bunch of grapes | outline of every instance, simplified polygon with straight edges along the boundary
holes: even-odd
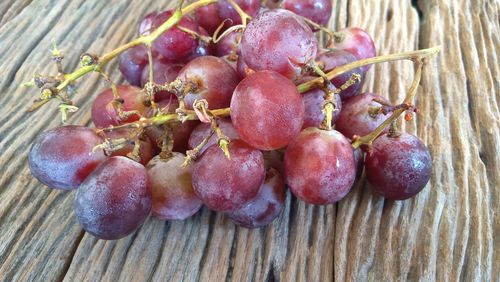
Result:
[[[74,206],[77,219],[86,231],[101,239],[119,239],[135,231],[151,213],[162,220],[185,220],[198,212],[203,205],[215,211],[226,213],[235,224],[250,228],[269,225],[283,210],[287,186],[296,198],[311,204],[322,205],[333,204],[346,196],[364,169],[374,191],[387,199],[400,200],[410,198],[423,189],[431,176],[432,162],[428,149],[416,136],[396,130],[395,121],[402,112],[409,118],[416,109],[411,103],[419,78],[415,81],[408,100],[395,106],[377,93],[361,93],[364,77],[376,52],[372,38],[360,28],[351,27],[335,32],[325,27],[332,13],[331,0],[299,0],[269,1],[262,6],[260,0],[205,0],[190,4],[190,14],[183,13],[188,8],[149,13],[140,23],[138,30],[140,44],[130,44],[109,56],[98,57],[88,54],[82,55],[82,67],[73,73],[79,75],[93,67],[111,84],[93,100],[91,116],[95,128],[67,125],[48,130],[36,139],[29,154],[30,171],[40,182],[54,189],[77,189]],[[62,112],[75,109],[63,88],[72,85],[61,71],[51,80],[38,77],[34,81],[42,90],[42,103],[54,98],[60,99]],[[129,84],[117,85],[97,67],[119,54],[119,70]],[[316,34],[323,32],[330,38],[325,44],[318,42]],[[421,72],[421,64],[417,64],[416,78]]]

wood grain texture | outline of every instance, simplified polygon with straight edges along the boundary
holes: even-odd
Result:
[[[52,104],[33,114],[24,112],[37,93],[18,87],[35,73],[54,72],[48,53],[53,40],[65,51],[68,70],[76,66],[80,54],[87,51],[101,54],[131,39],[139,19],[148,12],[165,7],[164,1],[32,0],[7,0],[0,3],[0,224],[0,281],[147,281],[332,281],[500,281],[500,152],[497,148],[500,143],[500,2],[496,0],[336,0],[331,26],[338,29],[347,26],[358,26],[367,30],[374,38],[380,54],[441,45],[444,51],[426,65],[416,104],[422,111],[416,120],[402,126],[421,137],[431,150],[434,168],[430,184],[415,198],[402,202],[386,201],[371,193],[369,185],[363,178],[348,196],[337,205],[318,207],[305,204],[288,195],[284,212],[272,225],[264,229],[250,230],[236,227],[223,215],[204,210],[185,222],[163,222],[151,217],[136,234],[117,241],[100,241],[85,233],[78,225],[72,211],[74,192],[50,191],[31,177],[27,165],[27,153],[33,140],[40,132],[58,125],[57,108]],[[413,77],[412,64],[407,62],[377,65],[371,69],[365,83],[365,90],[379,93],[395,101],[401,101]],[[79,82],[79,92],[73,101],[82,109],[69,120],[75,124],[89,124],[90,99],[106,85],[94,74]],[[118,71],[113,71],[111,77],[120,82]],[[111,63],[107,69],[116,69],[116,63]]]

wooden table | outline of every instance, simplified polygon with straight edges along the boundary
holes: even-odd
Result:
[[[371,192],[369,184],[363,179],[346,198],[336,205],[322,207],[307,205],[288,196],[284,213],[268,228],[253,230],[235,227],[225,216],[204,210],[189,220],[182,222],[164,222],[151,217],[137,233],[117,241],[98,240],[82,231],[76,221],[72,207],[74,193],[49,190],[31,177],[27,164],[27,153],[36,134],[59,125],[57,106],[53,103],[32,114],[25,112],[38,91],[19,87],[34,74],[55,72],[48,53],[54,40],[64,51],[67,70],[75,67],[81,53],[88,51],[100,54],[128,41],[135,35],[137,22],[147,13],[173,4],[168,1],[30,0],[3,0],[0,4],[0,210],[0,280],[77,281],[82,280],[127,281],[159,280],[244,281],[363,281],[403,280],[440,281],[499,281],[500,277],[500,125],[500,16],[499,0],[342,0],[336,1],[331,27],[358,26],[365,29],[374,37],[379,55],[440,45],[444,50],[426,66],[416,103],[421,111],[416,120],[405,124],[406,130],[421,137],[431,150],[434,167],[430,184],[415,198],[402,202],[385,201]],[[407,61],[373,66],[368,75],[364,89],[385,95],[395,102],[402,100],[413,76],[413,65]],[[81,110],[71,117],[70,123],[88,125],[91,100],[106,85],[94,74],[80,81],[79,91],[74,100]],[[113,71],[112,77],[119,81],[119,71]],[[114,61],[107,70],[116,70]]]

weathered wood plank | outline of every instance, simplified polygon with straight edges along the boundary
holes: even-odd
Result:
[[[457,280],[498,281],[500,270],[500,173],[500,153],[496,148],[500,142],[500,69],[498,65],[500,45],[500,3],[496,0],[440,0],[418,1],[380,0],[336,1],[332,27],[360,26],[373,35],[380,54],[439,45],[443,45],[443,52],[426,65],[417,103],[422,113],[413,121],[402,126],[421,137],[432,152],[434,168],[431,183],[416,198],[403,202],[386,201],[371,193],[368,182],[361,180],[345,200],[334,206],[316,207],[304,204],[288,195],[284,213],[274,224],[265,229],[251,230],[236,227],[223,215],[204,210],[189,220],[182,222],[163,222],[151,217],[138,232],[124,239],[112,242],[98,240],[81,231],[72,212],[73,194],[48,190],[31,177],[27,165],[27,152],[32,141],[39,132],[58,125],[57,110],[53,105],[33,114],[24,113],[35,93],[17,86],[36,72],[46,73],[54,70],[47,53],[54,39],[66,53],[68,66],[76,66],[79,54],[87,51],[101,53],[133,38],[137,21],[148,12],[165,6],[157,1],[71,1],[37,0],[33,1],[5,1],[0,4],[0,104],[0,161],[2,165],[0,179],[0,280],[102,280],[106,281],[179,280],[287,281],[292,280],[323,281],[334,280]],[[413,75],[411,62],[376,65],[368,75],[364,90],[380,93],[394,101],[401,101]],[[89,124],[90,97],[105,85],[92,75],[81,82],[75,101],[82,109],[70,119],[73,124]],[[113,79],[120,81],[119,74],[113,71]]]

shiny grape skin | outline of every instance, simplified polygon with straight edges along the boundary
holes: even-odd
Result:
[[[189,93],[185,96],[186,108],[191,109],[195,100],[205,99],[207,100],[209,109],[215,109],[229,107],[233,92],[239,81],[239,77],[233,67],[228,64],[224,59],[212,56],[203,56],[193,60],[183,67],[179,73],[178,78],[184,81],[194,81],[198,84],[199,90]]]
[[[272,150],[281,148],[286,146],[294,137],[298,135],[302,127],[304,116],[304,104],[294,84],[284,76],[272,71],[260,71],[250,75],[240,82],[234,92],[230,108],[232,121],[242,140],[254,147],[263,150]]]
[[[292,192],[296,197],[310,204],[322,205],[335,203],[343,198],[350,190],[355,180],[356,174],[356,167],[353,150],[349,140],[340,133],[334,130],[328,131],[315,128],[309,128],[302,131],[298,137],[287,147],[284,160],[286,173],[286,181]]]
[[[272,168],[267,171],[265,181],[261,186],[259,192],[256,197],[243,207],[232,212],[228,213],[228,217],[236,224],[248,228],[256,228],[265,226],[273,222],[279,215],[284,208],[285,194],[285,185],[284,180],[280,173],[275,169]]]
[[[169,158],[164,160],[157,156],[150,161],[146,167],[148,172],[152,187],[152,213],[157,217],[164,220],[184,220],[196,213],[202,206],[202,201],[198,198],[194,192],[192,184],[192,165],[185,168],[181,166],[184,162],[185,154],[174,152]]]
[[[193,130],[189,138],[188,145],[188,149],[193,149],[198,146],[209,133],[211,129],[210,123],[201,123]],[[219,128],[220,128],[223,134],[231,140],[240,139],[238,133],[234,127],[230,119],[225,118],[223,119],[219,119],[217,120]],[[206,149],[215,144],[217,144],[217,137],[215,133],[214,133],[205,146],[201,149],[200,154],[204,152]]]
[[[303,129],[310,127],[318,127],[322,123],[325,118],[325,116],[322,110],[323,110],[324,97],[325,93],[322,89],[314,89],[309,91],[302,94],[301,96],[304,103],[305,108],[304,117],[304,122],[302,128]],[[333,125],[339,117],[342,108],[342,104],[341,99],[339,95],[335,95],[337,109],[334,111],[331,124]]]
[[[183,65],[169,62],[164,60],[153,60],[153,68],[154,82],[163,85],[169,83],[175,80],[180,70],[182,69]],[[160,91],[155,94],[155,101],[158,102],[164,100],[177,99],[176,94],[165,91]],[[141,77],[141,86],[143,87],[149,80],[149,73],[150,75],[149,65],[144,68]]]
[[[387,100],[381,96],[371,93],[364,93],[351,98],[343,103],[342,110],[336,124],[336,129],[346,136],[346,137],[352,139],[353,135],[363,136],[372,132],[389,117],[391,113],[385,115],[381,113],[375,116],[370,115],[369,110],[376,107],[382,107],[379,103],[372,101],[375,98]],[[387,128],[383,131],[386,132]]]
[[[204,56],[210,56],[215,54],[215,44],[212,42],[207,43],[200,39],[199,38],[198,43],[198,44],[194,52],[184,60],[183,61],[184,65],[188,63],[196,58]],[[199,27],[199,34],[205,36],[211,37],[205,29],[201,27]]]
[[[324,63],[325,68],[324,69],[326,73],[337,67],[350,63],[357,61],[356,57],[352,54],[346,51],[336,49],[321,53],[316,60]],[[355,96],[359,94],[362,88],[365,76],[365,71],[361,68],[357,68],[335,77],[331,80],[335,87],[339,88],[347,82],[351,77],[354,73],[359,74],[361,78],[359,82],[352,85],[346,89],[342,90],[339,94],[343,101],[351,97]]]
[[[69,125],[55,128],[47,131],[39,135],[34,142],[29,153],[28,161],[32,175],[44,184],[52,188],[66,190],[77,188],[94,169],[99,164],[107,158],[102,150],[93,150],[94,147],[105,141],[97,135],[93,130],[85,127]]]
[[[195,17],[199,25],[205,29],[211,36],[219,26],[223,21],[223,20],[219,15],[217,4],[218,3],[214,3],[209,5],[201,7],[196,9],[195,13]]]
[[[134,144],[130,140],[132,135],[132,138],[135,134],[124,129],[116,130],[106,133],[106,138],[114,140],[125,138],[130,141],[123,146],[124,147],[114,151],[110,156],[122,156],[127,157],[128,154],[133,152],[134,148]],[[139,140],[140,144],[140,158],[139,162],[144,165],[145,165],[153,158],[156,153],[156,149],[154,145],[150,139],[146,136],[141,136]]]
[[[193,185],[195,192],[205,205],[212,210],[226,212],[233,211],[242,207],[250,201],[256,196],[265,177],[265,172],[264,159],[262,153],[240,140],[233,140],[228,146],[230,155],[230,159],[226,158],[221,150],[217,145],[213,145],[206,150],[196,162],[193,169]]]
[[[113,125],[118,125],[124,122],[131,122],[139,120],[140,116],[136,114],[130,115],[126,120],[120,121],[118,114],[110,102],[113,100],[113,94],[111,88],[108,88],[103,91],[97,96],[92,105],[91,114],[92,120],[96,127],[103,128]],[[129,85],[117,85],[117,90],[120,96],[123,100],[122,109],[124,111],[131,111],[136,110],[143,115],[149,110],[144,104],[145,96],[141,93],[141,89],[137,87]]]
[[[148,64],[148,58],[147,49],[144,45],[140,45],[131,48],[122,53],[119,57],[119,69],[125,79],[132,85],[137,86],[141,86],[141,77],[143,70]]]
[[[238,31],[234,31],[230,33],[221,39],[216,45],[216,47],[215,52],[216,56],[221,57],[232,54],[235,50],[236,52],[238,48],[238,41],[241,40],[242,33],[239,29]]]
[[[305,64],[316,57],[318,45],[315,35],[308,26],[298,16],[291,12],[283,9],[276,9],[262,12],[251,21],[247,26],[244,32],[240,48],[242,58],[249,67],[257,71],[262,70],[272,70],[278,72],[290,79],[294,79],[301,74],[301,65]]]
[[[432,172],[432,159],[429,151],[418,137],[407,133],[401,133],[400,137],[389,137],[388,134],[383,134],[373,141],[372,146],[366,156],[365,163],[366,175],[368,180],[372,185],[376,193],[388,199],[395,200],[404,200],[414,196],[422,190],[430,179]]]
[[[138,163],[125,157],[118,156],[109,158],[95,169],[92,173],[80,186],[76,194],[74,207],[76,216],[85,231],[100,239],[109,240],[114,240],[122,238],[134,232],[145,220],[150,212],[152,203],[151,188],[151,184],[146,169]]]
[[[347,51],[351,53],[359,60],[374,57],[376,56],[376,48],[373,40],[367,32],[362,29],[355,27],[348,27],[337,32],[342,40],[338,42],[336,41],[334,45],[335,48]],[[361,67],[365,72],[372,66],[370,65]]]
[[[191,35],[175,27],[165,31],[165,32],[157,38],[153,45],[158,52],[166,59],[172,61],[180,61],[194,53],[199,42]],[[195,32],[199,32],[198,24],[193,19],[188,16],[183,16],[178,25]],[[152,27],[155,29],[160,26],[171,17],[173,13],[172,10],[168,10],[157,15],[153,21]]]
[[[237,25],[242,24],[241,18],[231,4],[226,0],[221,0],[217,2],[219,15],[222,20],[229,19],[231,20],[230,25]],[[260,9],[260,0],[234,0],[235,3],[247,14],[252,17],[256,16]]]
[[[283,2],[284,8],[306,18],[307,18],[320,25],[325,26],[327,25],[332,13],[332,0],[284,0]]]
[[[157,16],[158,12],[154,11],[146,15],[141,21],[138,27],[138,31],[139,35],[144,36],[149,35],[153,30],[153,26],[152,28],[154,18]]]

